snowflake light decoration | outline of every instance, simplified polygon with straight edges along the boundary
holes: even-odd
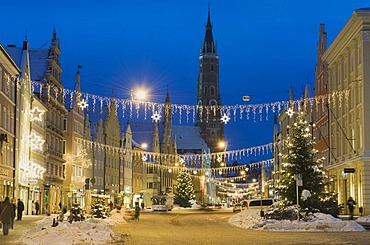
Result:
[[[156,113],[155,111],[151,117],[153,121],[158,122],[159,122],[162,116],[157,112]]]
[[[181,157],[179,161],[181,165],[185,163],[185,160],[182,158]]]
[[[219,174],[222,175],[222,170],[221,171],[220,169]]]
[[[229,122],[230,118],[228,115],[224,114],[223,114],[221,118],[221,121],[225,124],[227,124]]]
[[[147,156],[144,155],[142,158],[143,161],[145,162],[147,160]]]
[[[86,102],[83,98],[78,104],[78,105],[82,111],[83,110],[86,109],[88,106],[87,100]]]
[[[292,108],[289,108],[287,111],[287,115],[291,118],[293,116],[294,112]]]
[[[217,160],[219,163],[222,161],[222,158],[219,156],[218,155]]]
[[[33,107],[30,111],[30,121],[42,121],[42,117],[45,112],[44,110],[41,110],[37,107]]]

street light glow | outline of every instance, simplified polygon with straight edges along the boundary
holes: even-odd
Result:
[[[147,143],[142,143],[141,146],[142,148],[147,149],[148,145]]]
[[[146,89],[142,88],[138,88],[131,91],[131,96],[133,100],[140,100],[138,101],[146,100],[148,96],[148,93]]]
[[[224,148],[225,148],[226,144],[224,141],[220,141],[222,142],[219,142],[219,147]]]

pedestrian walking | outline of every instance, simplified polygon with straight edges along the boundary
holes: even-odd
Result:
[[[137,203],[136,202],[135,208],[135,212],[134,219],[135,219],[139,220],[140,210],[139,204]]]
[[[349,209],[350,213],[350,219],[353,220],[354,208],[356,204],[356,202],[352,199],[354,198],[350,197],[349,198],[347,202],[347,205]]]
[[[35,205],[35,209],[36,213],[34,214],[38,215],[39,213],[40,206],[38,202],[38,200],[36,200]]]
[[[8,235],[9,229],[11,226],[11,222],[14,218],[14,214],[13,205],[10,203],[9,198],[10,197],[6,197],[4,201],[1,204],[0,211],[1,209],[0,219],[2,223],[3,229],[3,235]]]
[[[21,221],[22,219],[22,215],[24,208],[24,204],[18,197],[17,210],[17,220]]]

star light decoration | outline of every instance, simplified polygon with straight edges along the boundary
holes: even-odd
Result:
[[[154,122],[159,122],[162,116],[157,112],[154,112],[152,116],[151,117]]]
[[[38,135],[34,132],[32,132],[29,139],[31,140],[29,141],[31,150],[41,150],[43,149],[43,145],[45,141],[42,137]]]
[[[42,117],[45,112],[44,110],[41,110],[37,107],[33,107],[30,111],[30,121],[42,121]]]
[[[293,116],[294,112],[292,108],[288,108],[287,113],[287,115],[291,118]]]
[[[230,118],[228,115],[224,114],[223,114],[221,118],[221,121],[225,124],[227,124],[229,122]]]
[[[34,162],[30,161],[29,164],[29,168],[27,174],[29,178],[38,179],[42,179],[44,174],[46,170],[45,168]]]
[[[86,102],[83,98],[77,105],[82,109],[80,110],[83,110],[87,108],[88,106],[87,100]]]

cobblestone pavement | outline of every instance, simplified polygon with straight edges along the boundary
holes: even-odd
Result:
[[[2,227],[0,230],[0,244],[20,244],[17,241],[23,234],[32,229],[36,226],[36,222],[46,217],[46,215],[26,215],[21,219],[23,220],[19,221],[15,220],[14,229],[10,229],[8,235],[4,236],[2,232]]]

